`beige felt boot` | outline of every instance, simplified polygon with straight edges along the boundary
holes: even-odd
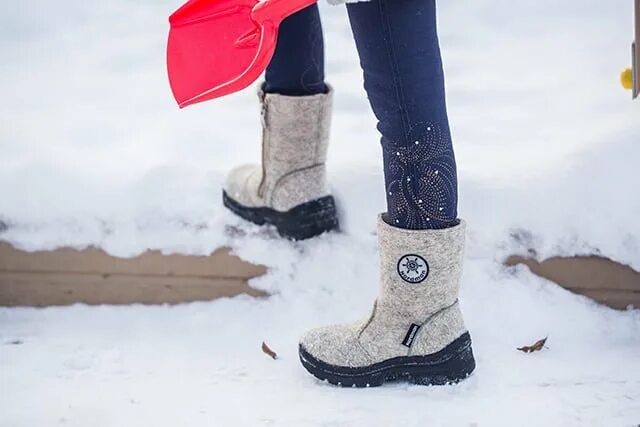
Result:
[[[273,224],[282,236],[298,240],[312,237],[339,227],[334,200],[329,191],[326,178],[326,162],[331,115],[332,91],[330,87],[328,93],[308,96],[288,96],[258,92],[262,107],[263,129],[262,154],[262,165],[246,165],[235,168],[229,173],[223,196],[224,205],[241,217],[256,224]]]
[[[300,341],[299,352],[302,365],[316,377],[337,385],[352,387],[377,386],[389,381],[402,380],[425,385],[453,383],[466,378],[475,368],[470,336],[464,324],[458,301],[458,292],[463,259],[465,228],[464,221],[449,229],[431,230],[410,230],[397,228],[388,224],[380,217],[378,223],[378,231],[381,265],[381,289],[370,318],[353,324],[330,326],[309,331]]]

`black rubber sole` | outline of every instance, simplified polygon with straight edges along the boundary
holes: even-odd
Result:
[[[342,387],[372,387],[379,386],[385,383],[403,381],[420,385],[438,385],[455,384],[468,377],[475,370],[475,360],[473,355],[469,333],[465,333],[439,352],[430,355],[398,357],[368,366],[355,368],[331,365],[316,359],[300,345],[299,350],[300,359],[304,368],[317,378]]]
[[[326,232],[340,229],[334,198],[329,196],[307,202],[297,206],[285,212],[280,212],[267,207],[253,208],[244,206],[234,200],[223,189],[223,205],[240,217],[257,225],[269,224],[274,226],[282,237],[295,240],[302,240],[314,237]]]

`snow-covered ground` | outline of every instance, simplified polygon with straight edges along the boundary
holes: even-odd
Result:
[[[375,216],[384,206],[379,147],[373,118],[361,87],[361,77],[344,7],[322,7],[328,56],[328,77],[337,92],[329,171],[339,204],[344,232],[293,244],[233,218],[220,204],[220,186],[230,165],[259,159],[259,115],[252,90],[180,111],[173,105],[163,65],[168,14],[179,5],[174,1],[130,1],[28,0],[4,5],[0,23],[0,238],[27,249],[98,245],[115,255],[130,256],[149,248],[172,252],[204,254],[225,243],[243,258],[271,266],[270,273],[252,283],[275,294],[264,301],[244,297],[170,307],[73,307],[38,309],[0,309],[0,426],[5,426],[348,425],[637,425],[640,421],[640,310],[613,311],[567,292],[521,268],[506,270],[500,263],[507,254],[535,249],[540,257],[597,252],[640,269],[640,172],[640,104],[619,87],[618,71],[629,64],[632,1],[581,0],[522,2],[490,0],[440,2],[440,29],[447,75],[449,106],[461,178],[461,214],[470,225],[462,298],[479,366],[474,376],[461,385],[437,388],[397,385],[377,389],[345,390],[318,383],[297,362],[297,338],[308,327],[365,316],[377,291]],[[514,349],[549,335],[547,350],[526,355]],[[281,357],[272,361],[259,350],[265,340]]]

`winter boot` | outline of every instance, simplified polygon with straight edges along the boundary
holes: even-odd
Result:
[[[297,240],[309,238],[339,228],[334,199],[329,193],[326,181],[326,160],[330,126],[332,93],[330,88],[329,93],[298,97],[258,92],[262,107],[263,136],[262,149],[262,165],[246,165],[235,168],[229,174],[223,196],[224,205],[239,216],[258,225],[273,224],[282,236]]]
[[[303,337],[299,345],[299,356],[304,367],[318,378],[343,387],[360,387],[379,386],[386,382],[401,380],[424,385],[438,385],[458,382],[471,374],[475,367],[470,336],[464,324],[458,301],[458,294],[463,256],[465,226],[463,222],[451,228],[435,230],[410,230],[397,228],[387,224],[379,217],[378,232],[381,262],[381,290],[369,320],[352,324],[332,326],[312,330]]]

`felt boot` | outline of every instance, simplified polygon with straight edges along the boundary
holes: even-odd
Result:
[[[462,268],[465,232],[464,221],[451,228],[434,230],[412,230],[396,228],[388,224],[380,217],[378,221],[378,233],[381,264],[381,290],[369,319],[352,324],[332,326],[311,330],[299,342],[299,355],[303,366],[317,378],[345,387],[370,387],[397,380],[426,385],[438,385],[458,382],[471,374],[475,367],[470,336],[464,324],[458,301],[459,282]]]
[[[331,114],[332,89],[328,93],[308,96],[288,96],[258,92],[262,108],[263,139],[262,144],[262,165],[246,165],[235,168],[229,174],[223,194],[224,205],[239,216],[258,225],[267,224],[274,225],[281,236],[297,240],[309,238],[339,228],[334,199],[330,194],[326,180],[326,161]]]

